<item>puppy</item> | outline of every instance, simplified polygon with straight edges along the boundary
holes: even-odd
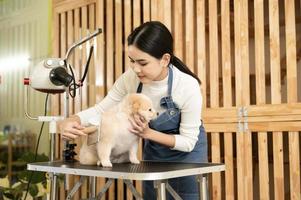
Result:
[[[138,115],[143,118],[148,122],[153,119],[157,116],[157,114],[153,107],[152,101],[146,96],[142,94],[133,93],[128,95],[118,104],[102,114],[101,118],[100,129],[100,140],[97,144],[89,146],[85,142],[80,150],[80,156],[79,154],[81,164],[92,165],[94,164],[101,165],[104,167],[112,167],[112,163],[130,162],[135,164],[139,164],[139,161],[137,157],[137,153],[139,140],[139,137],[129,131],[131,124],[128,119],[134,115]],[[89,132],[93,131],[93,128],[88,128],[90,129],[85,132]],[[98,140],[95,137],[94,140]],[[96,130],[94,127],[94,131]]]

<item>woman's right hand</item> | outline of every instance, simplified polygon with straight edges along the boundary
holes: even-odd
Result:
[[[60,132],[61,132],[62,139],[67,140],[72,140],[77,138],[80,136],[86,136],[86,134],[87,133],[83,132],[84,127],[82,126],[81,126],[79,117],[77,116],[73,116],[64,120],[59,123]]]

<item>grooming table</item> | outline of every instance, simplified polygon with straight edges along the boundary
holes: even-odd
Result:
[[[196,175],[198,178],[200,189],[200,199],[208,200],[207,181],[206,174],[223,171],[225,170],[225,164],[207,163],[190,163],[168,162],[141,161],[139,165],[128,163],[113,164],[113,168],[106,168],[98,166],[92,166],[82,165],[78,162],[68,163],[61,161],[56,161],[54,162],[48,162],[32,163],[27,165],[28,170],[48,172],[56,174],[68,174],[79,175],[81,176],[80,180],[73,188],[68,195],[66,199],[71,199],[73,195],[81,185],[86,177],[99,177],[108,178],[108,180],[97,197],[91,197],[89,200],[100,199],[112,183],[114,179],[122,179],[132,192],[136,199],[142,199],[141,195],[136,190],[132,184],[131,180],[142,180],[140,181],[150,180],[154,180],[154,185],[157,190],[158,199],[162,200],[166,200],[166,189],[176,200],[181,199],[178,195],[167,182],[168,179],[181,177],[185,176]]]

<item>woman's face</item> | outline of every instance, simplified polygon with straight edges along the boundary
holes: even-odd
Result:
[[[155,81],[163,80],[168,74],[168,70],[167,68],[169,61],[170,60],[166,61],[163,55],[162,59],[158,59],[142,51],[133,45],[130,45],[128,49],[128,56],[130,60],[130,66],[135,73],[136,73],[138,78],[140,79],[141,83],[146,84]]]

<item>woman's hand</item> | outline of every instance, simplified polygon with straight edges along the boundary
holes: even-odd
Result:
[[[145,138],[147,138],[148,135],[146,131],[150,129],[147,121],[142,117],[138,115],[135,115],[131,117],[130,116],[129,120],[131,124],[131,128],[129,130],[133,133],[140,137]]]
[[[86,134],[87,133],[83,132],[84,127],[80,125],[80,120],[77,116],[75,117],[71,117],[66,119],[59,123],[59,127],[61,132],[62,138],[62,139],[66,140],[70,140],[78,138],[80,136],[85,136]]]
[[[175,145],[175,136],[171,134],[168,134],[160,132],[150,128],[147,121],[143,118],[138,116],[139,115],[134,115],[133,117],[129,118],[129,120],[131,124],[131,128],[129,128],[129,132],[130,131],[134,134],[144,139],[147,139],[155,142],[168,147],[173,148]]]

